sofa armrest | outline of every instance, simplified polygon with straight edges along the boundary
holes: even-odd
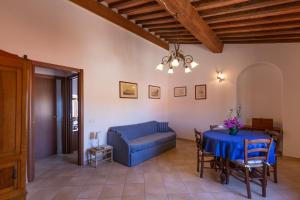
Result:
[[[124,138],[119,134],[113,131],[108,131],[107,138],[107,144],[113,146],[113,152],[114,160],[128,166],[130,166],[130,148],[128,144]]]
[[[176,133],[172,128],[168,127],[169,131],[170,132],[174,132],[176,135]]]

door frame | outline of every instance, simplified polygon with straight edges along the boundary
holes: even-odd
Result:
[[[27,178],[28,182],[32,182],[35,177],[35,157],[34,153],[35,148],[34,143],[33,108],[33,88],[34,72],[34,68],[37,66],[50,69],[54,69],[66,71],[71,72],[76,72],[78,75],[78,92],[79,102],[78,106],[79,106],[78,110],[79,114],[78,139],[78,165],[84,165],[84,87],[83,89],[84,83],[84,73],[83,69],[70,67],[54,64],[42,62],[38,61],[30,60],[31,65],[30,69],[30,73],[29,96],[29,125],[28,146],[28,150],[27,173]]]

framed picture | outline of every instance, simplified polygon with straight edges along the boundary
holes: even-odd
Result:
[[[137,99],[138,97],[138,87],[137,83],[134,83],[121,81],[119,83],[119,92],[120,98],[126,98]]]
[[[161,97],[161,88],[158,86],[149,85],[148,88],[148,95],[150,99],[160,99]]]
[[[187,96],[187,87],[185,86],[183,87],[175,87],[174,90],[174,97],[180,97]]]
[[[204,85],[195,85],[195,99],[198,100],[202,100],[207,98],[207,91],[206,84],[202,84]]]

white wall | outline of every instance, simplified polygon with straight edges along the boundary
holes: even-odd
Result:
[[[15,0],[1,0],[0,5],[0,22],[1,26],[0,37],[0,48],[6,51],[20,55],[27,54],[30,59],[84,69],[84,81],[85,141],[85,148],[89,148],[89,132],[94,131],[100,131],[105,134],[101,142],[106,141],[106,132],[109,126],[136,123],[152,120],[167,120],[167,91],[168,79],[167,75],[154,70],[156,66],[161,60],[161,55],[168,53],[161,48],[113,24],[83,9],[68,1],[56,0],[29,0],[25,1]],[[119,80],[137,82],[139,87],[139,100],[119,99]],[[148,100],[148,84],[161,86],[162,91],[160,100]]]
[[[193,127],[203,131],[207,130],[210,124],[220,124],[225,119],[229,109],[235,107],[237,103],[237,79],[239,75],[246,67],[261,63],[267,63],[278,66],[281,72],[283,79],[283,95],[282,120],[284,132],[284,154],[289,156],[300,157],[300,148],[299,144],[300,138],[300,131],[298,127],[299,122],[300,104],[300,88],[298,76],[300,72],[299,60],[300,44],[257,44],[233,45],[226,44],[223,53],[219,54],[213,54],[204,48],[198,45],[183,45],[182,48],[186,54],[191,54],[200,65],[189,74],[184,74],[183,69],[176,69],[175,74],[173,74],[169,80],[169,120],[171,125],[177,132],[180,138],[194,139]],[[207,90],[208,100],[194,100],[194,86],[198,84],[207,84]],[[186,85],[188,88],[187,97],[173,98],[173,87]],[[218,83],[216,79],[216,70],[222,70],[226,76],[226,80],[222,83]]]
[[[282,98],[283,82],[281,73],[279,67],[266,63],[259,63],[254,65],[247,67],[244,71],[239,74],[237,81],[237,104],[242,106],[242,112],[241,116],[244,123],[251,125],[253,117],[264,118],[272,118],[274,121],[274,127],[282,127],[282,118],[281,114],[282,106]]]

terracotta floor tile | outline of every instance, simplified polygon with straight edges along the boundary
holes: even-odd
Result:
[[[115,162],[112,163],[108,162],[100,164],[97,168],[87,166],[81,167],[69,162],[61,155],[53,156],[36,162],[36,177],[35,181],[27,185],[27,199],[30,200],[77,200],[81,199],[90,200],[144,200],[195,200],[240,199],[246,199],[246,188],[244,184],[231,177],[229,185],[221,185],[219,182],[219,173],[209,169],[204,169],[204,178],[200,179],[199,175],[196,171],[196,158],[194,142],[177,140],[177,148],[166,152],[137,166],[130,168]],[[272,182],[273,177],[268,181],[267,194],[267,198],[261,197],[261,188],[251,183],[252,199],[267,200],[300,200],[300,161],[288,158],[279,158],[278,168],[279,172],[279,184]]]
[[[144,195],[145,191],[145,184],[143,183],[126,183],[124,189],[123,195],[125,196],[136,195]]]
[[[121,197],[123,193],[124,188],[124,184],[106,184],[103,188],[101,193],[100,198],[103,197]]]

